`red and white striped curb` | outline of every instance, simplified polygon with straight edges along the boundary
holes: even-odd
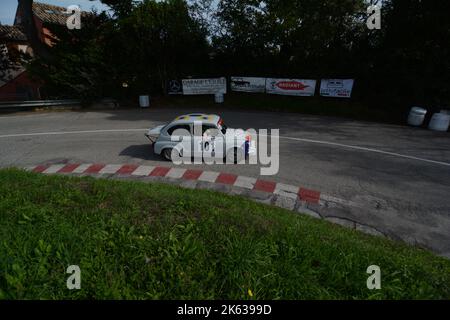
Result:
[[[251,177],[241,176],[227,173],[172,167],[138,165],[132,164],[122,164],[124,165],[91,163],[85,164],[74,164],[63,164],[41,165],[26,167],[25,169],[34,172],[48,174],[57,174],[64,173],[69,174],[73,173],[80,174],[110,174],[134,176],[138,177],[147,176],[173,178],[177,179],[194,180],[223,184],[238,187],[280,195],[289,198],[317,204],[324,196],[318,191],[313,190],[297,186],[274,182]]]

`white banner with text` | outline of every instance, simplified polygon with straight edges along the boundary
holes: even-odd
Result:
[[[226,78],[222,77],[222,78],[195,79],[183,79],[182,81],[183,95],[193,95],[212,94],[221,93],[226,94],[227,89],[226,82]]]
[[[231,79],[230,86],[232,91],[247,92],[260,93],[264,93],[265,91],[266,82],[266,78],[254,77],[231,77]]]
[[[320,95],[328,97],[335,97],[350,98],[354,82],[354,79],[322,79],[320,87]]]

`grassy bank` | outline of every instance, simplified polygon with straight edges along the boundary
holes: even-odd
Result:
[[[71,298],[208,299],[216,298],[249,299],[287,299],[450,298],[450,261],[412,247],[363,234],[281,209],[256,203],[249,200],[208,191],[188,190],[169,185],[40,175],[16,170],[1,170],[0,178],[0,297],[10,299],[46,298],[51,299]],[[66,289],[66,268],[70,265],[79,265],[81,270],[81,290]],[[367,290],[367,267],[374,264],[381,267],[381,290]]]

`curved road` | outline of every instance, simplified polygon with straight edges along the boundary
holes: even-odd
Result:
[[[213,112],[221,115],[229,127],[248,129],[280,128],[280,166],[278,174],[263,179],[303,186],[320,191],[325,194],[358,204],[358,208],[337,215],[387,230],[391,228],[403,240],[429,248],[442,255],[450,256],[450,134],[406,127],[287,113],[257,112],[234,112],[220,109]],[[57,112],[5,115],[0,117],[0,167],[25,166],[66,161],[84,163],[110,163],[114,164],[131,163],[167,166],[171,164],[154,155],[148,141],[143,134],[147,128],[166,123],[178,115],[193,112],[203,112],[211,113],[213,109],[195,110],[167,108],[163,109],[79,112]],[[259,177],[259,165],[204,165],[186,165],[182,167],[228,172],[240,175]]]

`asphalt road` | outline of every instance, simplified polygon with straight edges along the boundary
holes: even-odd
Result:
[[[415,128],[287,113],[259,112],[241,112],[217,110],[229,127],[247,129],[276,128],[280,129],[280,165],[278,174],[263,179],[297,185],[301,185],[344,200],[349,200],[360,205],[359,211],[352,211],[351,218],[379,228],[390,228],[398,234],[400,239],[429,248],[442,255],[450,256],[450,134]],[[171,166],[171,164],[154,154],[144,133],[147,128],[165,123],[180,114],[203,111],[199,109],[194,110],[164,109],[81,112],[59,112],[0,115],[0,167],[37,165],[43,163],[71,162],[119,164],[128,163]],[[226,172],[241,175],[259,177],[260,165],[204,165],[183,165],[183,167]]]

